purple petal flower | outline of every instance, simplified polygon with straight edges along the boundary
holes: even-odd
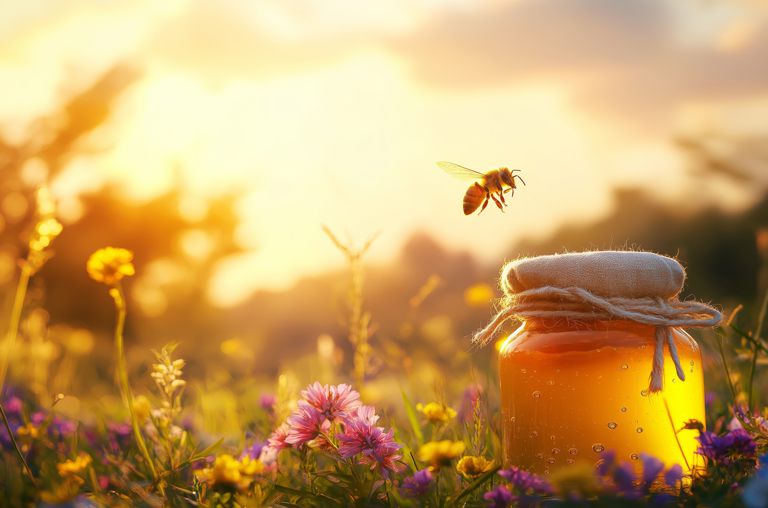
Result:
[[[287,437],[285,438],[285,442],[294,446],[298,447],[311,441],[319,437],[323,433],[329,432],[330,427],[330,423],[318,409],[309,405],[303,405],[293,414],[287,419],[288,427]]]
[[[260,407],[267,411],[272,412],[276,403],[276,397],[272,394],[262,394],[260,398]]]
[[[664,477],[665,484],[672,488],[676,488],[678,484],[682,479],[683,474],[682,467],[678,464],[676,464],[671,467],[665,472]]]
[[[401,495],[408,498],[417,498],[426,494],[431,488],[433,480],[433,476],[429,469],[430,468],[425,468],[404,479],[400,491]]]
[[[613,470],[613,479],[618,491],[628,496],[631,495],[635,492],[635,480],[636,480],[633,466],[626,462],[624,462]]]
[[[651,484],[664,469],[664,464],[657,458],[641,452],[640,456],[643,466],[642,476],[641,478],[643,483],[647,486]]]
[[[240,458],[248,457],[253,460],[259,459],[261,455],[263,448],[268,444],[265,442],[255,441],[251,446],[245,448],[240,456]]]
[[[598,474],[602,476],[606,476],[612,470],[616,463],[616,454],[614,450],[609,450],[602,453],[601,460],[598,465],[597,470]]]
[[[9,416],[20,416],[23,408],[23,404],[21,399],[15,396],[10,396],[6,401],[4,405],[4,409],[8,417]]]
[[[383,428],[374,425],[378,419],[372,407],[360,406],[352,417],[347,417],[344,422],[344,431],[336,435],[339,443],[338,452],[341,457],[348,458],[361,454],[360,462],[374,466],[379,465],[385,475],[401,469],[397,461],[402,457],[396,452],[402,447],[393,439],[393,431],[385,432]]]
[[[346,384],[334,385],[324,385],[316,382],[306,388],[302,393],[303,400],[299,402],[299,407],[306,406],[310,406],[318,410],[322,416],[332,422],[351,413],[361,405],[359,393]]]
[[[702,433],[697,438],[700,444],[696,452],[715,462],[723,464],[729,464],[738,459],[754,459],[756,452],[756,444],[750,435],[744,429],[737,429],[731,431],[724,435],[720,436],[708,431]]]
[[[479,403],[482,395],[482,386],[478,384],[470,384],[464,391],[458,415],[460,420],[466,423],[472,421],[476,407]]]
[[[508,508],[517,499],[504,485],[500,485],[492,490],[485,493],[483,497],[486,501],[489,508]]]
[[[497,473],[513,486],[520,494],[548,494],[552,493],[552,488],[543,478],[514,466],[507,469],[501,470]]]

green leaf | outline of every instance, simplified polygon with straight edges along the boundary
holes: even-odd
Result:
[[[501,469],[501,466],[496,466],[479,477],[471,484],[464,489],[456,498],[454,502],[457,503],[461,500],[469,495],[485,483],[494,475]]]
[[[223,442],[224,438],[221,438],[209,446],[202,450],[194,454],[189,458],[187,462],[194,462],[198,460],[202,459],[212,454]]]
[[[406,411],[407,416],[413,432],[416,438],[419,445],[422,445],[424,441],[423,434],[421,428],[419,424],[418,417],[415,408],[409,399],[405,391],[406,390],[401,390],[403,400]]]

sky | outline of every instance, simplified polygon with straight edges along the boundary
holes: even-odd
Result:
[[[141,78],[122,96],[114,115],[90,140],[109,148],[74,160],[51,188],[65,202],[108,182],[117,183],[131,199],[145,200],[164,192],[180,178],[184,193],[191,201],[236,190],[242,193],[238,238],[247,252],[221,261],[208,293],[220,305],[236,304],[256,289],[286,289],[299,278],[342,266],[344,260],[320,230],[324,223],[349,242],[361,244],[378,232],[370,262],[391,261],[411,234],[424,230],[449,247],[469,250],[485,263],[500,265],[517,239],[548,236],[559,226],[593,220],[610,213],[615,186],[640,186],[664,201],[689,206],[691,189],[702,188],[697,200],[732,209],[746,206],[757,196],[723,182],[706,186],[686,170],[688,162],[674,144],[674,137],[712,133],[747,135],[768,131],[768,5],[759,1],[675,0],[302,0],[26,1],[0,0],[0,131],[11,139],[21,139],[32,122],[118,62],[129,62],[141,71]],[[501,166],[520,169],[527,186],[518,189],[505,214],[490,208],[478,216],[464,217],[460,204],[468,183],[449,177],[434,165],[437,160],[453,161],[483,172]]]

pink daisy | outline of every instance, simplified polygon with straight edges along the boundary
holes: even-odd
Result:
[[[359,392],[353,390],[350,385],[343,384],[337,385],[322,385],[318,382],[316,382],[306,388],[302,393],[303,400],[299,402],[299,407],[301,408],[310,406],[318,410],[324,417],[332,422],[351,413],[361,405]]]
[[[363,406],[357,410],[353,418],[346,418],[344,432],[337,434],[339,445],[338,451],[341,457],[348,458],[361,454],[360,463],[370,464],[372,468],[378,465],[385,475],[399,470],[400,466],[397,461],[402,457],[397,452],[402,446],[395,442],[393,436],[393,431],[385,432],[383,428],[374,425],[378,418],[374,413],[373,407]]]
[[[290,428],[287,422],[284,422],[274,431],[268,439],[268,444],[266,445],[276,453],[285,448],[290,447],[290,443],[285,442],[288,436],[289,428]]]
[[[330,430],[330,423],[319,410],[314,407],[307,405],[302,406],[287,419],[288,429],[285,442],[296,447],[299,447],[314,440]]]

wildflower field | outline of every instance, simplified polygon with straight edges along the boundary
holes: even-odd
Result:
[[[349,260],[348,333],[351,362],[335,363],[333,339],[320,337],[317,354],[299,361],[323,366],[286,370],[275,379],[243,380],[211,389],[210,381],[189,376],[177,343],[144,353],[129,370],[126,360],[126,319],[131,307],[126,291],[136,273],[132,251],[117,247],[102,247],[83,260],[82,269],[113,304],[114,341],[103,369],[115,383],[97,397],[92,389],[83,395],[49,390],[69,360],[81,365],[90,361],[81,351],[88,335],[83,330],[67,329],[64,337],[52,337],[45,321],[45,309],[31,301],[28,288],[54,254],[56,239],[63,231],[50,196],[43,187],[36,194],[36,217],[20,267],[0,367],[2,386],[1,472],[3,503],[12,506],[539,506],[555,505],[764,506],[768,497],[768,412],[758,380],[768,347],[762,336],[768,296],[752,317],[735,308],[719,329],[701,336],[707,358],[707,422],[690,420],[680,430],[670,426],[669,432],[696,431],[703,466],[688,471],[644,453],[629,461],[609,450],[592,450],[595,456],[575,457],[568,465],[543,476],[502,462],[498,378],[493,367],[482,366],[483,356],[495,356],[495,352],[466,351],[456,365],[465,371],[452,380],[447,371],[434,373],[434,386],[425,386],[409,363],[419,358],[398,357],[403,372],[378,373],[371,367],[376,345],[370,338],[372,316],[363,309],[363,250],[350,249],[326,229],[327,236]],[[465,291],[465,304],[490,303],[491,289],[479,284]],[[64,346],[61,360],[45,363],[45,349]],[[425,300],[434,289],[428,282],[414,298]]]
[[[764,0],[135,0],[0,1],[0,508],[193,507],[482,507],[651,506],[768,508],[768,7]]]

